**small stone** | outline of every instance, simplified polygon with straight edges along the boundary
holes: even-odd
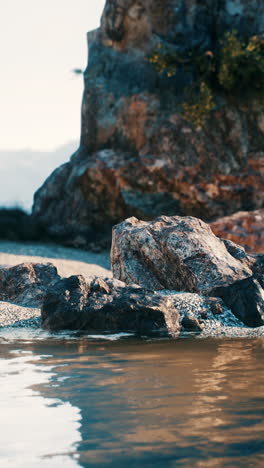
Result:
[[[42,303],[48,287],[54,284],[60,277],[55,266],[50,263],[45,264],[35,263],[24,263],[8,268],[0,268],[0,300],[5,301],[18,303],[19,305],[28,306],[40,306]]]
[[[203,330],[204,327],[203,326],[199,321],[197,318],[186,315],[186,316],[183,317],[181,323],[182,327],[188,331],[195,331],[199,332]]]
[[[208,317],[208,312],[204,311],[202,312],[201,313],[201,318],[203,319],[207,319]]]

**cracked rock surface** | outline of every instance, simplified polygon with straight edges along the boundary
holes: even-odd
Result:
[[[161,45],[186,57],[192,51],[200,55],[217,49],[225,31],[237,30],[243,39],[264,32],[264,0],[143,0],[107,0],[99,29],[88,34],[89,60],[84,76],[81,139],[79,148],[70,161],[55,170],[35,195],[33,211],[34,217],[52,238],[71,245],[86,247],[92,243],[104,243],[104,238],[110,239],[113,225],[131,216],[147,220],[163,215],[191,215],[210,221],[241,211],[251,211],[263,208],[263,169],[264,107],[259,99],[249,99],[245,104],[241,95],[229,99],[224,93],[216,94],[217,105],[204,128],[197,128],[182,116],[183,90],[195,81],[193,65],[187,68],[178,63],[176,76],[170,79],[165,73],[159,74],[147,59]],[[243,231],[251,230],[250,225],[244,224]],[[251,237],[250,249],[255,237]]]
[[[230,241],[226,241],[216,237],[213,233],[209,225],[196,218],[190,217],[168,217],[164,216],[149,222],[141,221],[134,217],[130,218],[114,227],[111,255],[112,267],[114,277],[127,283],[135,283],[147,288],[157,290],[167,289],[197,293],[203,295],[221,297],[227,307],[231,309],[235,316],[245,324],[254,327],[264,325],[264,292],[262,287],[263,273],[263,255],[251,256],[246,254],[244,249]]]

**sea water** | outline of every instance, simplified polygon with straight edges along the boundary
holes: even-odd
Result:
[[[30,468],[125,467],[264,467],[263,380],[263,364],[264,339],[198,339],[159,340],[137,339],[132,336],[91,337],[87,336],[50,335],[45,332],[13,329],[0,332],[0,466],[7,468]]]

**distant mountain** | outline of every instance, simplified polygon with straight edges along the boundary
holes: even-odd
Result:
[[[35,192],[43,183],[53,170],[63,163],[68,161],[73,153],[78,149],[78,142],[70,142],[50,152],[46,152],[34,151],[29,149],[19,150],[0,150],[0,206],[19,206],[31,212],[33,200],[33,196]]]

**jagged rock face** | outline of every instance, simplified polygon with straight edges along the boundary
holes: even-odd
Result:
[[[127,287],[121,282],[109,279],[97,278],[87,281],[81,276],[74,276],[57,282],[48,292],[41,310],[43,328],[56,331],[61,330],[84,330],[88,332],[131,332],[148,335],[157,332],[162,332],[177,336],[180,330],[179,313],[170,297],[159,295],[153,292],[144,290],[135,286]]]
[[[82,109],[81,147],[69,162],[54,172],[35,196],[33,214],[51,230],[79,241],[83,246],[93,233],[101,229],[109,232],[112,225],[132,215],[148,220],[158,215],[191,215],[210,220],[241,210],[260,209],[263,205],[264,178],[263,174],[264,108],[261,103],[253,100],[249,103],[221,100],[221,104],[203,130],[198,130],[184,119],[179,111],[184,88],[194,80],[193,72],[180,68],[173,79],[158,74],[146,58],[160,43],[187,54],[189,50],[206,51],[215,45],[227,29],[236,29],[245,37],[264,31],[264,3],[260,0],[207,0],[202,2],[197,0],[150,0],[146,1],[120,0],[107,0],[102,17],[101,28],[89,34],[89,63],[84,76],[85,86]]]
[[[150,222],[141,221],[136,218],[130,218],[114,227],[111,254],[111,259],[113,274],[116,279],[129,283],[135,283],[153,290],[169,289],[207,294],[216,287],[225,286],[252,276],[252,272],[244,250],[238,247],[238,251],[233,252],[234,244],[228,245],[213,234],[209,225],[198,219],[190,217],[183,218],[176,216],[174,217],[162,217]]]
[[[227,29],[232,28],[247,35],[263,30],[264,24],[263,15],[264,9],[261,1],[236,0],[145,0],[107,0],[102,19],[101,28],[104,39],[108,45],[114,45],[118,50],[133,46],[146,47],[146,40],[151,40],[151,36],[156,35],[160,36],[168,42],[175,44],[178,48],[211,47],[213,41]]]
[[[183,218],[175,217],[162,217],[150,222],[141,221],[135,218],[131,218],[114,227],[111,256],[112,268],[114,277],[127,283],[135,283],[143,287],[158,290],[164,289],[185,291],[213,296],[221,297],[226,305],[238,319],[248,326],[256,327],[264,324],[264,292],[262,287],[263,273],[262,255],[259,259],[246,255],[245,250],[232,242],[219,239],[213,233],[209,225],[198,219],[190,217]]]
[[[241,322],[237,321],[230,310],[226,309],[222,300],[218,298],[210,298],[189,293],[178,293],[174,291],[162,291],[156,292],[140,288],[137,284],[128,286],[117,280],[97,277],[86,281],[82,276],[73,276],[59,281],[48,290],[41,309],[42,323],[43,328],[54,331],[63,330],[81,330],[89,333],[122,332],[132,332],[140,335],[149,336],[157,333],[174,337],[178,336],[180,332],[200,332],[209,326],[216,327],[220,325],[241,326]]]
[[[44,298],[49,287],[53,286],[60,278],[58,274],[55,266],[49,263],[45,264],[23,263],[10,268],[0,268],[0,301],[13,302],[21,305],[22,306],[40,306],[43,302]]]

